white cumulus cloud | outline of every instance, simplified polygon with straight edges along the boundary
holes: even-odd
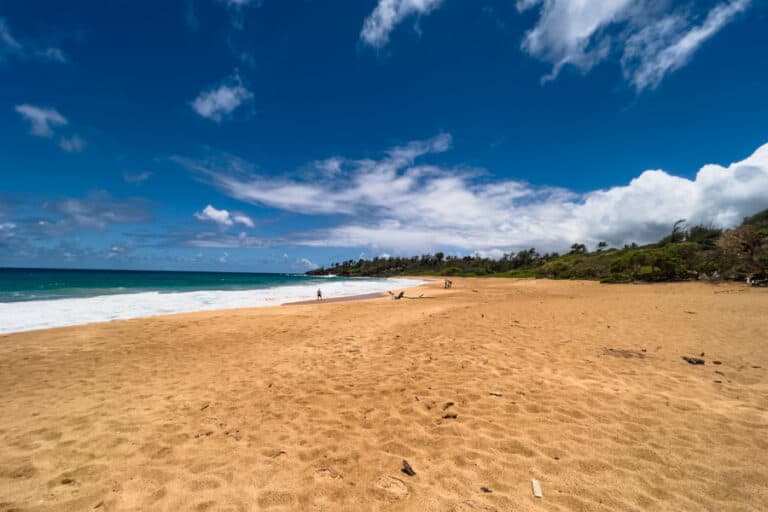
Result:
[[[690,223],[711,223],[720,227],[730,227],[749,215],[768,206],[768,143],[743,160],[726,166],[712,164],[702,167],[692,179],[672,175],[662,170],[646,170],[625,185],[581,193],[555,187],[536,186],[520,180],[499,179],[465,167],[443,167],[417,162],[450,147],[450,136],[442,135],[428,140],[416,141],[390,149],[379,159],[343,160],[338,174],[319,173],[308,178],[303,172],[292,177],[258,174],[245,161],[201,162],[178,159],[179,163],[204,176],[210,183],[233,198],[298,214],[311,215],[326,219],[326,227],[290,235],[288,242],[300,245],[336,247],[370,247],[376,252],[416,253],[431,250],[483,251],[486,255],[532,247],[545,251],[565,249],[575,242],[593,245],[604,240],[617,247],[630,242],[652,243],[666,235],[674,222],[684,217]]]
[[[360,36],[364,42],[374,47],[381,48],[388,43],[390,34],[395,27],[407,17],[413,15],[425,15],[440,6],[443,0],[379,0],[374,10],[365,20]]]
[[[224,209],[219,210],[209,204],[201,211],[194,214],[197,219],[204,221],[210,221],[215,223],[222,227],[230,227],[236,224],[241,224],[251,228],[255,227],[251,218],[244,214],[240,213],[230,213],[228,210]]]
[[[253,95],[245,86],[237,73],[236,73],[219,86],[209,90],[201,92],[197,98],[192,101],[191,105],[195,112],[201,116],[219,123],[227,116],[233,112],[245,102],[251,99]]]

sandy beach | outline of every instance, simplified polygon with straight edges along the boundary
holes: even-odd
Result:
[[[455,279],[450,291],[433,282],[408,293],[432,295],[432,299],[395,301],[382,297],[362,301],[209,312],[113,322],[0,336],[0,511],[248,511],[252,510],[353,511],[763,511],[768,499],[768,290],[729,284],[600,285],[595,282],[493,279]],[[531,479],[540,481],[544,498],[533,497]],[[702,357],[705,365],[689,365],[681,356]],[[414,468],[414,477],[401,472],[403,458]]]

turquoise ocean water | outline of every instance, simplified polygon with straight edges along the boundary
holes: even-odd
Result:
[[[92,297],[96,296],[154,291],[162,293],[184,292],[208,290],[230,291],[237,290],[252,290],[295,285],[322,286],[346,280],[342,278],[330,277],[314,277],[297,274],[243,273],[149,271],[25,269],[0,268],[0,302],[9,302]]]

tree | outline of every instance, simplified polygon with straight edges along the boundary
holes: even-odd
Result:
[[[600,251],[608,247],[608,243],[606,241],[602,241],[597,244],[597,250]]]
[[[586,245],[577,243],[573,243],[575,244],[572,244],[570,254],[583,254],[587,252],[587,250]]]
[[[686,229],[683,225],[686,221],[686,219],[678,219],[673,225],[672,231],[670,237],[670,243],[675,243],[680,242],[685,240],[686,234]]]

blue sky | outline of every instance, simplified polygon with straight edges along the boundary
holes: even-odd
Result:
[[[24,1],[0,0],[0,266],[23,266],[261,271],[295,271],[352,258],[428,252],[496,255],[532,246],[545,250],[563,250],[573,242],[621,244],[656,240],[679,218],[727,227],[768,204],[768,136],[766,4],[755,0],[593,0],[372,0],[328,1],[314,0]]]

